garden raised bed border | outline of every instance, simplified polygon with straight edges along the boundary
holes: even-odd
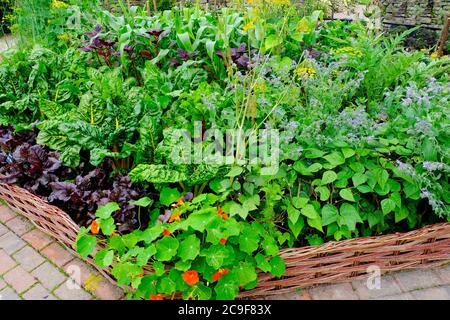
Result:
[[[257,287],[251,290],[240,292],[239,297],[260,297],[293,292],[297,289],[319,284],[343,282],[367,277],[367,267],[372,266],[377,266],[383,274],[387,272],[417,268],[437,267],[450,261],[450,223],[439,223],[408,232],[371,237],[359,238],[334,242],[328,242],[322,245],[280,250],[280,256],[286,261],[286,272],[284,276],[278,279],[269,274],[260,273]],[[54,237],[76,255],[75,244],[79,228],[67,213],[44,200],[17,186],[0,183],[0,198],[4,200],[12,210],[22,214],[30,220],[41,230],[47,234]],[[101,268],[96,265],[91,256],[84,259],[115,284],[110,272],[110,268]],[[150,273],[152,269],[148,268],[146,272]]]

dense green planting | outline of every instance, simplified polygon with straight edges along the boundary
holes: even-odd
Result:
[[[95,254],[95,262],[102,266],[113,266],[113,274],[121,285],[132,287],[129,298],[158,299],[163,295],[197,299],[233,299],[239,290],[253,288],[257,283],[257,272],[269,272],[276,277],[284,275],[285,263],[277,254],[282,247],[322,244],[328,241],[403,231],[450,219],[449,175],[449,58],[404,49],[401,42],[409,33],[388,37],[366,29],[364,23],[322,22],[322,12],[310,10],[301,16],[287,1],[275,1],[269,6],[254,5],[244,10],[223,9],[219,12],[205,12],[197,8],[174,9],[147,16],[145,10],[134,8],[119,17],[96,8],[59,5],[53,8],[60,18],[70,10],[80,12],[82,25],[77,29],[48,27],[46,43],[7,52],[0,68],[0,125],[15,125],[16,132],[37,127],[37,143],[58,152],[59,158],[69,170],[59,181],[54,173],[46,196],[60,206],[73,209],[81,200],[89,204],[75,219],[82,226],[77,242],[78,251],[84,256],[91,254],[98,242],[105,246]],[[193,136],[194,149],[185,156],[193,160],[195,147],[206,150],[214,145],[213,140],[201,135],[211,129],[225,130],[276,129],[279,135],[279,157],[276,169],[268,174],[260,163],[175,163],[173,153],[182,143],[174,138],[179,128]],[[10,163],[20,161],[9,145],[0,141],[0,164],[8,168],[9,175],[16,175],[24,166],[11,168]],[[99,192],[92,190],[98,180],[105,190],[109,175],[115,189]],[[154,274],[144,275],[144,266],[152,266]],[[201,137],[195,138],[199,124]]]

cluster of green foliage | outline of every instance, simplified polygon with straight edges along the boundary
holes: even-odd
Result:
[[[150,213],[149,226],[123,235],[111,215],[120,208],[115,202],[99,207],[93,225],[81,228],[77,243],[78,251],[84,256],[92,255],[101,267],[111,266],[119,285],[130,286],[129,298],[147,299],[151,296],[180,294],[185,299],[233,299],[240,289],[251,289],[257,285],[257,272],[266,272],[280,278],[285,272],[285,263],[278,255],[280,248],[320,244],[329,241],[408,230],[427,224],[450,219],[449,174],[449,59],[430,56],[428,52],[407,51],[401,44],[408,32],[392,37],[384,36],[366,28],[363,22],[322,22],[323,12],[313,11],[303,16],[285,1],[273,1],[267,6],[253,5],[242,11],[226,8],[216,12],[206,12],[196,7],[167,10],[148,17],[146,8],[133,7],[120,16],[93,7],[59,6],[50,18],[68,16],[71,9],[81,13],[82,29],[59,28],[61,23],[46,25],[47,39],[39,45],[7,52],[0,68],[0,125],[14,124],[18,130],[28,128],[37,121],[38,142],[60,152],[63,163],[75,169],[83,158],[96,167],[106,159],[113,160],[115,169],[129,174],[133,181],[158,192],[160,197],[142,199],[132,203]],[[196,120],[205,128],[256,130],[262,127],[278,129],[280,136],[280,160],[278,172],[265,176],[258,165],[175,164],[171,159],[171,152],[176,146],[172,138],[174,129],[185,129],[193,134]],[[145,275],[143,270],[149,265],[155,272]],[[204,140],[200,143],[206,149],[211,142]],[[93,43],[95,36],[104,42]]]

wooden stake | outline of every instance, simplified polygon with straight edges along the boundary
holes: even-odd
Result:
[[[156,14],[157,10],[157,5],[156,0],[153,0],[154,11]]]
[[[450,18],[450,16],[448,15],[445,20],[444,26],[440,37],[438,48],[437,52],[438,56],[442,56],[444,52],[444,48],[449,36]]]

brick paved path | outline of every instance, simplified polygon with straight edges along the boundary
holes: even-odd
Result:
[[[369,290],[367,284],[367,280],[360,280],[349,283],[345,283],[328,285],[322,285],[303,290],[297,293],[280,295],[269,297],[266,299],[297,300],[450,300],[450,264],[442,267],[434,269],[404,271],[381,276],[380,288]]]
[[[68,300],[90,300],[95,299],[114,300],[123,298],[123,292],[117,287],[113,285],[81,260],[75,257],[55,240],[49,237],[37,229],[25,218],[14,213],[6,207],[0,204],[0,300],[53,300],[57,299]]]
[[[14,213],[6,207],[0,205],[0,299],[24,299],[28,300],[45,299],[75,299],[80,300],[103,299],[120,299],[124,296],[122,291],[103,278],[89,266],[66,250],[54,240],[37,229],[25,218]],[[304,300],[375,299],[395,299],[408,300],[439,299],[450,300],[450,264],[443,267],[431,270],[417,270],[400,272],[381,276],[380,289],[369,290],[364,280],[347,283],[328,285],[322,285],[300,291],[296,293],[272,296],[266,299]],[[74,282],[70,276],[80,274],[76,282],[84,288],[74,288]]]

